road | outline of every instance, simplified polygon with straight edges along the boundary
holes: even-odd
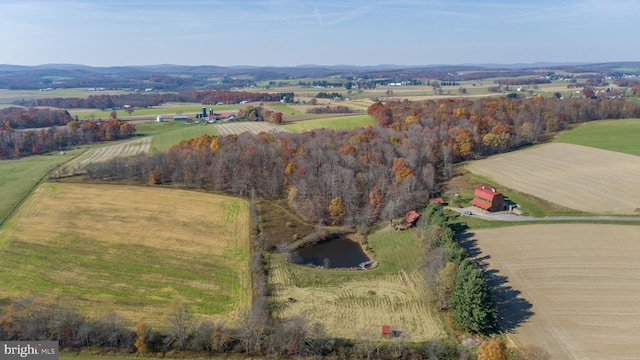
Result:
[[[490,221],[600,221],[640,221],[640,216],[608,216],[604,215],[582,216],[551,216],[540,218],[526,216],[522,216],[507,212],[508,211],[489,213],[484,213],[474,207],[457,208],[455,207],[446,207],[451,210],[458,212],[462,215],[475,217]],[[471,215],[464,214],[470,212]]]

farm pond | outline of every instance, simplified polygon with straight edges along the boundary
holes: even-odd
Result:
[[[336,236],[321,242],[315,243],[299,248],[292,252],[291,261],[297,264],[328,268],[360,268],[360,265],[371,260],[365,253],[360,244],[343,236]]]

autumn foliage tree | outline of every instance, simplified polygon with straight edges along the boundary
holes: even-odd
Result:
[[[134,332],[136,336],[136,340],[134,346],[139,353],[143,353],[147,352],[147,345],[146,340],[149,331],[148,326],[141,322],[137,322],[134,328]]]
[[[333,198],[328,208],[329,213],[335,224],[341,223],[342,219],[346,216],[347,212],[346,208],[343,201],[341,197]]]
[[[478,360],[507,360],[509,354],[505,342],[498,338],[491,338],[484,341],[479,345],[478,350]]]

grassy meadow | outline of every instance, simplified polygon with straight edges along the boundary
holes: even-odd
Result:
[[[0,160],[0,225],[20,203],[36,185],[52,171],[56,167],[72,159],[80,154],[82,150],[77,149],[68,151],[63,155],[55,153],[48,155],[41,155],[12,160]]]
[[[153,136],[151,143],[151,151],[164,152],[168,151],[170,147],[178,143],[183,140],[186,140],[204,135],[212,135],[216,136],[221,135],[214,125],[208,125],[186,124],[182,123],[181,126],[177,129]]]
[[[283,127],[291,131],[300,133],[306,131],[323,128],[338,129],[350,129],[367,126],[376,126],[375,120],[368,115],[352,115],[346,116],[329,117],[325,118],[283,123]]]
[[[560,142],[593,147],[602,149],[615,151],[640,156],[640,141],[638,140],[640,136],[640,119],[620,119],[618,120],[610,120],[596,121],[583,124],[573,130],[567,131],[559,135],[556,141]]]
[[[290,115],[300,115],[304,114],[303,112],[298,110],[293,107],[280,103],[276,102],[274,103],[270,103],[266,106],[274,111],[283,113],[283,116]]]
[[[377,333],[382,324],[390,324],[395,329],[401,331],[411,342],[444,337],[445,331],[439,315],[432,307],[422,284],[422,279],[418,270],[418,260],[422,253],[413,231],[399,232],[384,230],[371,234],[368,239],[367,250],[379,264],[376,268],[367,271],[353,270],[326,270],[289,263],[279,254],[273,255],[270,261],[269,282],[273,289],[272,296],[276,316],[288,317],[301,315],[324,326],[328,333],[338,337],[355,339]],[[296,302],[288,302],[287,298],[294,298]]]
[[[232,322],[240,312],[249,306],[250,289],[248,269],[249,249],[249,228],[248,205],[244,199],[167,188],[45,182],[38,187],[0,230],[0,286],[0,298],[10,300],[34,296],[40,296],[72,304],[89,317],[97,317],[113,312],[130,322],[143,321],[157,325],[162,324],[169,312],[179,305],[187,305],[195,318]]]

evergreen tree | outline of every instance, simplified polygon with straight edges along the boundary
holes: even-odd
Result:
[[[487,333],[494,329],[496,322],[490,296],[481,273],[470,260],[465,259],[460,265],[457,275],[453,292],[449,301],[453,323],[459,330],[479,333]]]

